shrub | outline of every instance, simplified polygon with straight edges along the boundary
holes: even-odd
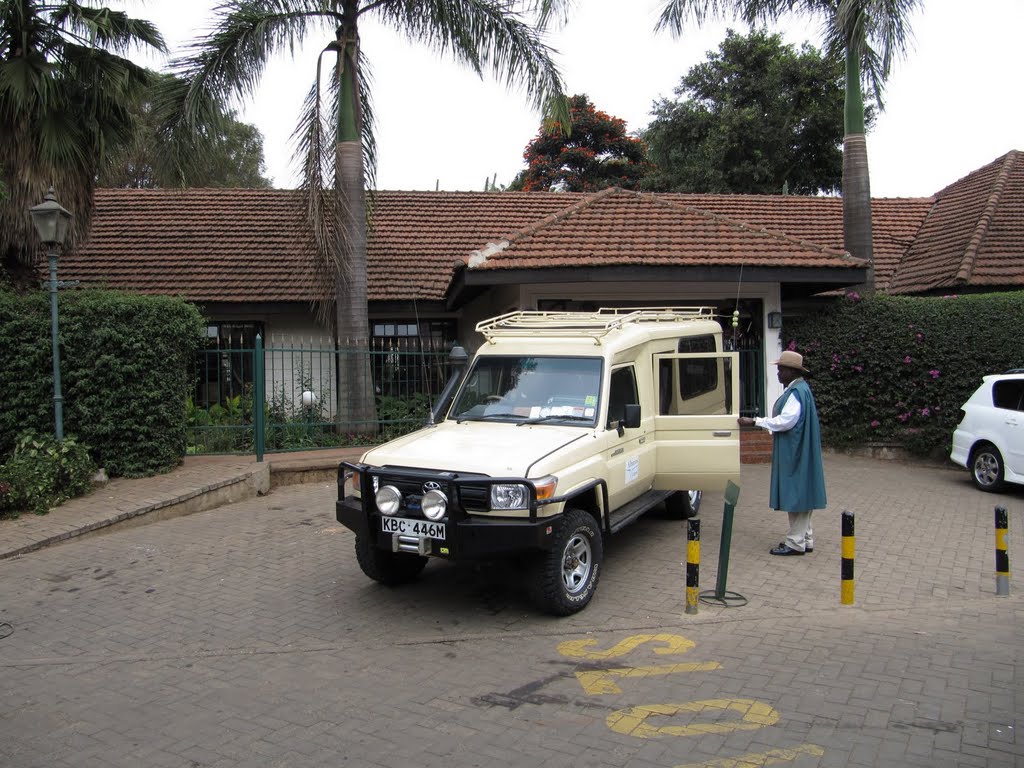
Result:
[[[94,460],[112,476],[143,476],[176,467],[185,453],[186,435],[185,402],[193,384],[191,376],[195,352],[202,338],[202,318],[195,307],[177,298],[136,295],[106,290],[82,290],[61,293],[59,308],[65,434],[76,436],[88,448]],[[4,394],[5,406],[0,412],[0,457],[12,451],[16,436],[27,427],[43,434],[53,429],[53,388],[48,297],[43,292],[20,296],[0,289],[0,349],[4,349],[4,361],[0,369],[0,389]]]
[[[897,443],[915,454],[939,456],[948,454],[960,407],[981,382],[982,376],[1024,365],[1024,291],[1011,293],[936,297],[849,297],[824,311],[788,322],[784,344],[804,354],[821,417],[823,437],[832,446],[846,446],[878,441]]]
[[[53,437],[30,431],[19,436],[13,454],[0,468],[0,517],[15,517],[19,512],[30,511],[41,514],[71,498],[89,491],[96,468],[85,448],[69,437],[59,442]]]

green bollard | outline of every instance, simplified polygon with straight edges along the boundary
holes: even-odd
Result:
[[[700,595],[701,602],[712,604],[718,604],[727,607],[741,606],[747,603],[747,598],[737,593],[727,591],[728,571],[734,512],[738,499],[740,488],[730,480],[725,491],[725,501],[719,555],[718,570],[714,592],[705,592]]]

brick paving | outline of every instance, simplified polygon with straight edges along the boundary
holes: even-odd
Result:
[[[766,551],[783,537],[784,515],[766,509],[768,467],[745,465],[731,544],[728,587],[750,600],[740,608],[702,604],[697,615],[684,614],[686,526],[652,513],[609,540],[599,592],[585,612],[559,620],[535,613],[513,567],[460,568],[433,561],[416,583],[392,590],[368,581],[356,566],[350,533],[333,521],[334,482],[328,480],[281,487],[213,509],[62,542],[0,559],[0,764],[6,768],[104,766],[591,766],[747,768],[751,766],[1024,766],[1024,681],[1021,674],[1022,588],[1011,580],[1011,596],[995,597],[993,506],[1008,508],[1010,565],[1024,557],[1024,488],[993,496],[976,492],[963,471],[829,454],[825,459],[831,508],[815,514],[816,552],[803,557],[774,558]],[[144,483],[169,483],[162,492],[180,496],[248,470],[245,459],[185,467],[164,479],[131,480],[142,504],[157,503]],[[715,589],[723,498],[708,493],[702,511],[701,589]],[[843,508],[856,512],[856,603],[840,606],[840,516]],[[92,514],[120,514],[124,494],[91,497]],[[10,553],[8,522],[0,523],[1,550]],[[595,675],[613,684],[603,689],[585,686]]]

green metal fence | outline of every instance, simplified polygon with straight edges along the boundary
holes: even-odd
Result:
[[[449,349],[416,347],[420,345],[404,340],[377,340],[369,352],[352,349],[329,349],[301,346],[264,348],[258,335],[254,348],[218,348],[199,351],[195,367],[195,392],[188,404],[190,454],[256,453],[303,450],[376,443],[418,428],[426,422],[431,404],[443,388],[450,375]],[[369,386],[375,395],[376,413],[356,413],[349,399],[340,395],[357,386]]]
[[[429,410],[451,375],[450,350],[398,339],[377,340],[368,353],[352,349],[339,350],[300,346],[263,348],[259,335],[253,348],[219,348],[200,351],[195,364],[195,393],[188,403],[189,435],[188,452],[195,454],[257,454],[379,443],[421,427],[429,418]],[[764,415],[764,356],[760,349],[740,349],[741,414]],[[350,390],[355,377],[364,380],[369,376],[376,402],[376,414],[355,413],[349,399],[339,394]]]

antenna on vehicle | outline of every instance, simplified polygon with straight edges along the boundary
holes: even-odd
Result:
[[[743,264],[741,261],[740,271],[737,286],[737,293],[736,300],[731,322],[732,328],[732,341],[733,350],[737,349],[737,335],[739,323],[739,315],[740,317],[739,306],[740,294],[742,282]]]

